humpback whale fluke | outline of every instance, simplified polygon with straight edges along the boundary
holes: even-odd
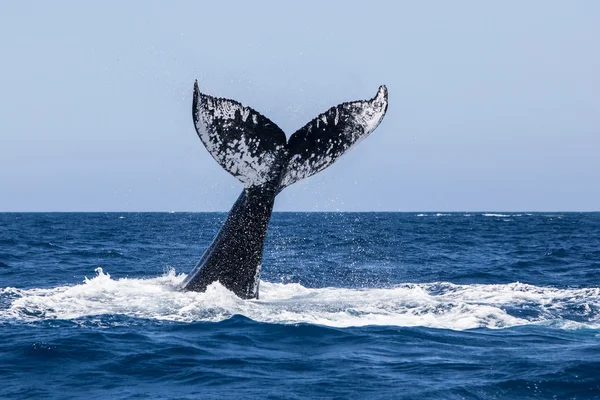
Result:
[[[264,242],[276,195],[287,186],[325,169],[351,148],[375,130],[383,118],[387,109],[387,89],[383,85],[371,100],[342,103],[321,114],[290,136],[287,142],[284,132],[274,123],[256,111],[236,101],[207,95],[199,92],[197,80],[194,86],[192,114],[197,134],[213,158],[227,171],[244,184],[244,189],[230,211],[223,226],[196,266],[181,284],[184,290],[204,291],[209,284],[218,281],[238,296],[245,299],[258,298],[258,287]]]

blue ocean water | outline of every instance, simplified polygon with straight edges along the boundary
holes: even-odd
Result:
[[[175,289],[219,230],[226,213],[4,213],[0,217],[0,398],[52,399],[95,398],[153,399],[238,398],[299,399],[311,398],[454,399],[600,398],[600,213],[426,213],[274,213],[266,243],[259,300],[242,301],[216,283],[205,293],[182,293]]]

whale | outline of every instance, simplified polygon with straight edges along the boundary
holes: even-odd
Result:
[[[380,86],[375,96],[369,100],[345,102],[333,107],[322,113],[295,132],[287,140],[284,132],[273,122],[255,110],[237,101],[201,93],[196,79],[193,91],[192,116],[196,133],[211,156],[228,172],[240,181],[244,187],[228,214],[220,230],[195,266],[181,284],[181,289],[187,291],[204,292],[211,283],[218,282],[242,299],[258,299],[264,243],[276,196],[285,188],[325,169],[374,131],[382,121],[388,106],[388,93],[385,85]]]

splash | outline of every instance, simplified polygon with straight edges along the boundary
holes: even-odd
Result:
[[[306,323],[337,327],[377,325],[396,326],[419,326],[459,330],[478,328],[505,328],[523,325],[542,324],[564,329],[585,328],[600,329],[600,288],[568,289],[540,287],[519,283],[500,285],[457,285],[449,283],[404,284],[388,288],[355,289],[341,288],[307,288],[300,285],[261,282],[261,300],[242,300],[218,283],[211,284],[205,293],[183,292],[177,288],[186,276],[171,270],[163,276],[151,279],[112,279],[109,274],[97,268],[97,276],[78,285],[43,289],[0,288],[0,297],[8,307],[0,306],[0,320],[13,319],[27,321],[53,319],[68,320],[97,315],[121,315],[138,318],[186,322],[218,322],[236,315],[243,315],[255,321],[282,324]]]

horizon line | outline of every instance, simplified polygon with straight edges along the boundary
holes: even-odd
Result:
[[[315,210],[279,210],[272,213],[412,213],[443,214],[456,214],[460,213],[475,214],[508,213],[599,213],[600,210],[456,210],[452,211],[440,210],[407,210],[403,211],[397,210],[354,210],[350,211],[346,210],[329,210],[325,211]],[[214,213],[226,213],[230,210],[191,211],[189,210],[178,210],[160,211],[156,210],[150,211],[138,210],[118,211],[88,211],[79,210],[59,211],[5,211],[0,210],[0,214],[14,214],[37,213],[110,213],[116,214],[121,213]]]

